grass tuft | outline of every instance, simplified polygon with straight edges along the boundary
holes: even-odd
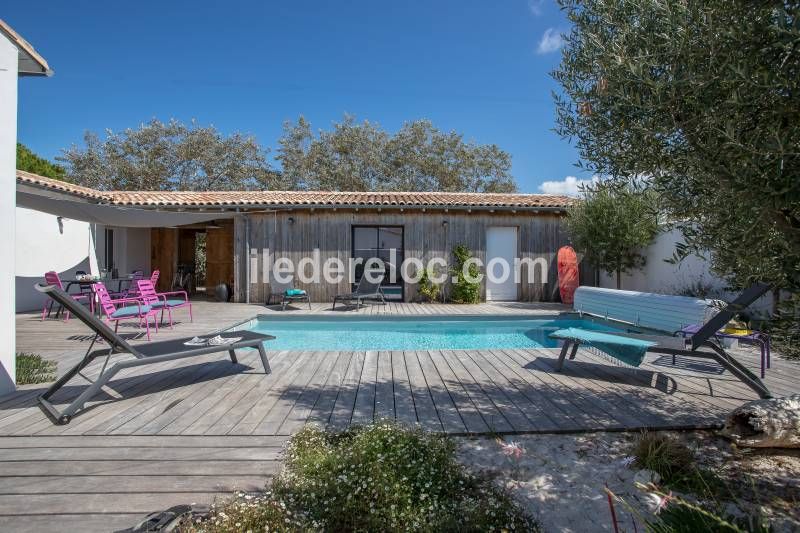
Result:
[[[54,381],[56,377],[57,364],[53,361],[42,358],[41,355],[29,353],[18,353],[16,356],[16,383],[20,385],[44,383]]]
[[[537,531],[539,526],[514,501],[507,492],[495,486],[489,479],[472,475],[455,459],[455,444],[447,438],[386,422],[350,429],[341,433],[330,433],[308,425],[290,440],[286,452],[284,471],[274,480],[270,491],[258,496],[242,495],[214,510],[207,520],[186,526],[185,531],[220,532],[254,530],[306,531],[311,530],[346,531]]]

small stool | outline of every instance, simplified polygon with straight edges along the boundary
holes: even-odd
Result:
[[[745,343],[759,346],[760,350],[760,375],[762,379],[765,377],[765,369],[771,367],[771,355],[770,338],[768,334],[759,331],[753,330],[748,334],[736,334],[726,333],[720,330],[714,335],[718,338],[725,338],[734,339]],[[694,324],[682,328],[679,332],[684,338],[696,334],[703,325]]]

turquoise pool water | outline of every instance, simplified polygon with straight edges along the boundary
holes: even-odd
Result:
[[[599,331],[620,331],[611,327],[590,320],[557,318],[549,319],[502,319],[482,317],[468,318],[457,317],[418,319],[320,319],[308,317],[301,320],[290,320],[263,318],[258,320],[252,330],[276,336],[275,340],[265,344],[269,350],[324,350],[328,351],[466,349],[557,347],[557,341],[548,338],[548,334],[558,329],[570,327],[577,327]]]

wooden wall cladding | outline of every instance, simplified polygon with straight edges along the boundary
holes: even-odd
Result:
[[[274,258],[287,256],[296,266],[301,258],[309,256],[314,249],[319,249],[322,263],[329,257],[337,257],[347,264],[351,254],[352,225],[403,225],[405,257],[417,257],[425,264],[433,257],[441,257],[452,262],[452,247],[464,242],[485,265],[486,228],[490,226],[514,226],[518,228],[518,253],[520,258],[543,259],[547,266],[547,280],[542,280],[540,269],[536,266],[535,283],[528,283],[528,266],[523,264],[517,299],[521,301],[552,301],[558,298],[556,256],[557,250],[567,242],[560,215],[551,213],[428,212],[414,211],[392,212],[333,210],[301,211],[294,210],[274,213],[241,215],[235,219],[234,270],[234,293],[237,301],[247,301],[247,268],[251,261],[250,250],[256,249],[260,267],[262,249],[269,249]],[[312,301],[331,301],[336,293],[350,292],[347,279],[336,285],[323,282],[317,284],[304,284],[295,276],[296,287],[307,290]],[[250,279],[250,302],[263,302],[269,293],[269,286],[260,279]],[[405,283],[404,301],[413,301],[416,297],[416,285]],[[486,287],[481,287],[483,297]]]
[[[157,286],[158,291],[165,291],[169,290],[178,262],[178,230],[175,228],[151,228],[151,270],[160,270],[160,274]]]
[[[208,228],[206,240],[206,286],[211,289],[221,283],[226,283],[233,287],[235,282],[234,269],[234,226],[233,221],[219,221],[220,228]]]

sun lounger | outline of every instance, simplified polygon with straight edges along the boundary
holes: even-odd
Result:
[[[282,284],[276,280],[273,280],[270,285],[270,289],[273,291],[268,296],[265,305],[269,306],[271,301],[280,300],[281,310],[285,310],[286,306],[293,302],[307,302],[310,311],[311,307],[309,296],[305,290],[295,288],[294,283]]]
[[[384,277],[383,272],[376,274],[377,281],[371,280],[367,272],[364,272],[354,292],[345,294],[336,295],[333,301],[332,310],[335,309],[336,302],[347,302],[349,303],[356,302],[357,309],[361,307],[363,301],[367,300],[380,301],[384,306],[386,303],[381,287]]]
[[[215,345],[206,344],[186,345],[190,338],[184,338],[132,346],[109,327],[57,286],[37,284],[36,289],[53,299],[89,327],[96,334],[82,360],[48,388],[39,398],[39,402],[44,411],[59,424],[68,424],[71,419],[84,405],[90,399],[120,371],[129,368],[183,358],[193,357],[220,352],[228,352],[232,362],[237,363],[235,349],[252,348],[258,350],[266,374],[271,372],[263,343],[275,337],[248,331],[238,331],[221,336],[231,338],[235,337],[239,340],[225,344]],[[98,377],[75,399],[60,412],[50,401],[51,397],[74,377],[82,371],[97,358],[105,358]],[[129,354],[133,357],[109,365],[111,357],[116,354]],[[107,347],[91,350],[100,338],[107,343]]]
[[[663,335],[645,335],[629,333],[604,333],[576,328],[568,328],[553,332],[549,337],[565,341],[556,366],[556,371],[560,371],[568,354],[570,359],[574,359],[578,348],[581,344],[592,347],[627,364],[639,367],[646,352],[673,355],[673,364],[676,355],[712,359],[753,390],[762,398],[773,397],[765,384],[752,372],[724,350],[723,346],[715,339],[715,334],[736,315],[758,299],[770,289],[769,285],[759,283],[750,287],[731,303],[717,313],[695,333],[688,337],[678,337]]]

